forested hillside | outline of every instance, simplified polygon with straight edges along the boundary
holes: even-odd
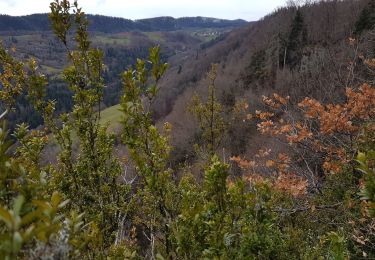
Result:
[[[0,258],[9,259],[354,259],[375,259],[375,45],[375,0],[316,1],[291,2],[256,22],[233,29],[204,28],[200,23],[222,23],[216,20],[201,18],[187,19],[157,18],[159,31],[136,31],[107,34],[91,31],[92,16],[86,16],[76,1],[54,0],[48,16],[52,32],[5,34],[4,43],[0,45],[0,98],[1,102],[0,165]],[[39,114],[38,128],[26,124],[31,114]],[[177,26],[191,28],[179,31],[161,32]],[[154,18],[140,22],[147,27],[154,23]],[[7,131],[7,122],[14,127]],[[149,48],[153,43],[161,46]]]
[[[173,31],[192,28],[231,28],[245,25],[247,22],[243,20],[229,20],[204,17],[185,17],[181,18],[165,17],[148,18],[148,19],[131,20],[122,18],[97,15],[87,15],[89,22],[88,30],[93,32],[114,33],[129,31],[142,31],[146,32],[155,31]],[[0,15],[0,31],[4,32],[9,31],[51,31],[51,29],[48,18],[48,14],[32,14],[34,15],[20,16]]]
[[[216,95],[226,111],[231,111],[237,102],[244,100],[249,104],[249,111],[264,110],[263,97],[276,93],[289,97],[293,103],[297,103],[304,97],[308,96],[322,102],[341,102],[345,100],[344,92],[347,87],[354,87],[371,80],[370,70],[364,65],[364,59],[371,59],[374,55],[372,44],[371,32],[365,31],[360,36],[355,34],[359,17],[367,4],[367,1],[318,1],[298,8],[291,6],[280,9],[253,24],[237,29],[201,48],[198,52],[193,51],[169,61],[170,67],[161,83],[161,90],[155,104],[156,117],[172,123],[175,127],[173,134],[175,143],[178,149],[185,149],[178,157],[195,152],[190,149],[198,130],[186,108],[195,91],[202,96],[207,95],[207,85],[206,74],[212,63],[218,63],[218,76],[216,80]],[[266,142],[275,142],[260,135],[256,130],[257,121],[252,124],[235,122],[222,144],[229,154],[252,154]],[[271,147],[279,144],[270,143]],[[357,39],[352,43],[350,39]],[[183,158],[176,158],[179,162]]]
[[[162,49],[162,59],[165,60],[179,53],[198,49],[200,45],[228,32],[235,27],[247,24],[240,20],[233,21],[201,17],[189,17],[176,19],[171,17],[163,17],[133,21],[127,19],[95,15],[88,15],[89,24],[88,29],[91,35],[91,40],[95,47],[100,47],[105,53],[105,62],[107,69],[104,76],[107,86],[102,105],[106,107],[118,104],[121,87],[119,76],[127,67],[135,64],[137,58],[146,58],[149,47],[160,45]],[[23,59],[35,58],[38,62],[42,71],[49,77],[50,81],[47,92],[48,97],[52,99],[58,99],[57,112],[68,112],[72,107],[71,93],[62,83],[60,75],[66,63],[64,47],[57,41],[52,31],[47,14],[37,14],[26,16],[14,17],[0,14],[0,38],[6,47],[17,49],[16,55]],[[33,128],[43,123],[41,117],[32,108],[22,95],[18,101],[16,107],[10,118],[12,130],[16,124],[27,121]],[[72,42],[72,34],[67,39]]]

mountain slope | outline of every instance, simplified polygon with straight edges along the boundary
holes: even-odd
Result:
[[[245,25],[247,22],[243,20],[227,20],[214,18],[200,17],[185,17],[176,19],[172,17],[161,17],[146,19],[142,19],[133,21],[128,19],[98,15],[87,15],[90,22],[89,30],[92,31],[108,33],[114,33],[128,31],[170,31],[181,30],[191,28],[227,28]],[[0,31],[50,31],[50,26],[47,14],[32,14],[34,15],[19,16],[0,15]]]
[[[233,100],[226,105],[226,110],[233,108],[234,101],[245,100],[249,103],[251,111],[263,108],[261,95],[268,95],[274,92],[290,96],[293,103],[307,96],[313,97],[325,101],[341,101],[345,87],[356,85],[361,82],[360,78],[346,78],[348,74],[347,68],[349,63],[355,56],[355,48],[349,44],[348,38],[352,37],[356,22],[360,13],[367,1],[336,1],[317,3],[305,6],[300,9],[303,19],[303,25],[301,31],[307,34],[306,42],[291,54],[298,56],[298,66],[293,68],[284,62],[285,41],[291,42],[291,34],[297,13],[297,8],[291,7],[282,8],[253,24],[237,29],[207,45],[203,45],[198,52],[194,51],[173,57],[170,61],[171,66],[162,83],[159,101],[155,105],[156,117],[161,121],[171,122],[174,127],[174,144],[182,149],[190,147],[197,132],[196,126],[193,119],[186,109],[194,92],[198,93],[203,99],[206,95],[208,81],[204,78],[212,63],[219,63],[218,77],[216,81],[217,97],[224,103],[228,100]],[[254,131],[256,122],[250,130],[240,124],[232,126],[227,141],[227,147],[240,138],[245,143],[237,144],[251,152],[266,144],[267,140]],[[369,41],[357,46],[364,56],[370,55],[364,47]],[[229,153],[236,154],[240,152],[234,147]],[[252,142],[251,148],[246,147]],[[239,131],[237,135],[232,133]]]
[[[238,20],[232,21],[200,17],[175,19],[170,17],[163,17],[133,21],[125,19],[95,15],[88,15],[90,32],[90,38],[94,46],[103,50],[105,58],[105,64],[108,69],[104,75],[107,85],[103,102],[105,106],[111,106],[118,103],[121,90],[121,79],[120,74],[129,66],[134,65],[137,58],[146,58],[149,48],[157,45],[161,46],[163,60],[168,59],[176,54],[198,49],[201,44],[210,41],[231,30],[234,26],[238,26],[247,22]],[[58,101],[57,112],[69,111],[72,105],[71,94],[60,78],[60,74],[67,64],[65,59],[66,51],[56,38],[50,29],[50,25],[47,14],[36,14],[27,16],[15,17],[0,14],[0,40],[8,49],[16,47],[18,59],[27,60],[32,57],[37,60],[43,73],[49,76],[50,82],[47,90],[49,97]],[[9,115],[10,126],[11,130],[19,122],[27,121],[34,128],[42,123],[40,116],[33,110],[25,99],[21,98],[18,103],[16,112]],[[69,41],[73,40],[74,35],[69,35]]]

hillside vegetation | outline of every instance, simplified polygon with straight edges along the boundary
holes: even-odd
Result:
[[[94,46],[102,49],[105,54],[105,62],[107,69],[104,76],[107,84],[102,106],[110,106],[118,104],[121,88],[120,74],[130,66],[135,64],[137,58],[146,58],[149,47],[159,45],[162,49],[162,58],[165,60],[179,53],[198,49],[200,45],[228,32],[234,27],[244,25],[245,21],[234,21],[200,17],[189,17],[176,19],[169,17],[163,17],[133,21],[127,19],[94,15],[88,15],[89,23],[88,29]],[[50,80],[48,88],[48,97],[59,101],[56,108],[58,113],[69,111],[72,107],[71,92],[61,82],[61,75],[66,64],[66,50],[56,39],[51,29],[47,14],[37,14],[26,16],[14,17],[0,14],[0,39],[7,48],[17,50],[15,54],[18,58],[24,59],[35,58],[40,66],[42,72],[46,74]],[[26,122],[35,128],[42,123],[42,119],[21,96],[16,104],[16,110],[10,117],[10,129],[14,129],[16,124]],[[73,35],[68,35],[67,40],[74,46]]]
[[[243,20],[229,20],[204,17],[185,17],[181,18],[165,17],[160,17],[136,20],[132,20],[116,17],[111,17],[99,15],[87,15],[89,22],[88,31],[107,33],[115,33],[127,31],[141,31],[145,32],[154,31],[173,31],[191,28],[231,28],[245,25],[247,22]],[[10,31],[14,32],[21,31],[21,32],[28,31],[51,31],[48,14],[32,14],[34,15],[19,16],[0,15],[0,31]]]
[[[277,93],[284,96],[289,96],[293,103],[299,102],[302,97],[309,96],[323,102],[341,102],[345,100],[344,95],[346,87],[356,87],[362,83],[371,81],[371,72],[364,64],[363,60],[372,58],[374,54],[372,43],[371,32],[367,31],[359,36],[354,34],[358,18],[366,5],[367,1],[319,1],[297,8],[292,6],[280,9],[253,24],[235,30],[211,43],[207,48],[203,46],[198,52],[193,51],[182,55],[177,59],[173,58],[169,60],[170,67],[162,81],[159,96],[155,103],[155,117],[168,122],[175,126],[173,133],[173,141],[180,149],[186,148],[182,155],[191,150],[191,141],[199,130],[185,107],[195,92],[202,96],[207,95],[207,85],[206,74],[213,63],[218,63],[218,76],[216,82],[216,95],[223,105],[226,111],[233,109],[237,101],[245,100],[249,105],[249,111],[264,110],[263,97]],[[277,147],[281,145],[258,134],[255,122],[252,127],[236,122],[230,130],[222,146],[227,148],[236,140],[240,141],[227,153],[236,155],[243,154],[251,155],[263,146],[265,142],[272,142],[268,145]],[[350,42],[349,38],[356,38],[355,42]],[[235,147],[241,147],[240,151]]]
[[[199,40],[198,31],[174,32],[134,32],[103,34],[89,31],[89,20],[76,1],[56,0],[51,3],[49,17],[58,54],[53,49],[50,54],[67,60],[55,65],[38,65],[41,57],[25,56],[25,50],[0,45],[0,98],[1,102],[0,163],[0,258],[7,259],[348,259],[375,259],[375,55],[374,51],[375,1],[309,1],[303,5],[292,2],[258,21],[219,35],[207,41]],[[130,52],[104,47],[111,44],[132,45],[132,37],[120,38],[122,34],[146,38],[167,44],[149,48],[142,58],[137,58]],[[29,114],[39,113],[42,124],[36,129],[23,122],[7,132],[6,122]],[[165,46],[190,39],[195,43],[169,56]],[[115,60],[129,57],[133,62],[120,72]],[[110,107],[105,106],[109,93],[120,103]],[[116,75],[120,83],[117,89],[109,86]],[[12,113],[21,104],[29,109]],[[17,41],[28,41],[28,34],[23,34]],[[163,17],[166,27],[175,20]],[[69,98],[67,103],[61,102],[63,93]],[[53,36],[47,33],[39,42]],[[52,67],[59,71],[54,76]]]

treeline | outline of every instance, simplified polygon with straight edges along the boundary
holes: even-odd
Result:
[[[246,24],[247,22],[243,20],[226,20],[213,18],[199,17],[186,17],[182,18],[164,17],[151,18],[149,19],[132,20],[121,18],[98,15],[88,15],[89,23],[90,21],[89,31],[92,31],[108,33],[113,33],[129,31],[170,31],[181,30],[189,28],[226,28],[242,26]],[[51,31],[47,14],[32,14],[34,15],[18,16],[0,15],[0,31]]]

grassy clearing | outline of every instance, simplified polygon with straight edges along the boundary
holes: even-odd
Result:
[[[113,131],[114,130],[120,125],[121,115],[122,114],[120,110],[121,106],[119,105],[120,104],[113,106],[106,109],[101,112],[101,118],[100,123],[103,124],[103,125],[108,123],[109,125],[109,130]]]
[[[143,34],[147,36],[150,40],[160,43],[164,43],[166,40],[164,34],[161,32],[143,32]]]
[[[120,104],[113,106],[106,109],[101,112],[101,116],[100,123],[102,125],[109,124],[108,129],[109,133],[110,132],[116,133],[120,126],[121,114],[120,108],[121,108]],[[47,147],[47,154],[50,153],[56,154],[60,149],[56,141],[56,140],[52,134],[50,134],[49,137],[49,143]],[[78,146],[78,139],[77,135],[75,131],[74,131],[70,134],[72,134],[72,138],[74,146]]]
[[[37,34],[27,34],[23,35],[13,36],[13,38],[14,38],[18,41],[32,41],[39,40],[41,39],[41,35]]]
[[[95,36],[94,36],[92,41],[95,43],[104,45],[106,44],[110,45],[114,45],[129,46],[131,42],[130,38],[111,36],[97,35]]]
[[[62,69],[55,68],[47,65],[40,65],[41,68],[44,73],[48,75],[57,75],[61,73],[62,71]]]

